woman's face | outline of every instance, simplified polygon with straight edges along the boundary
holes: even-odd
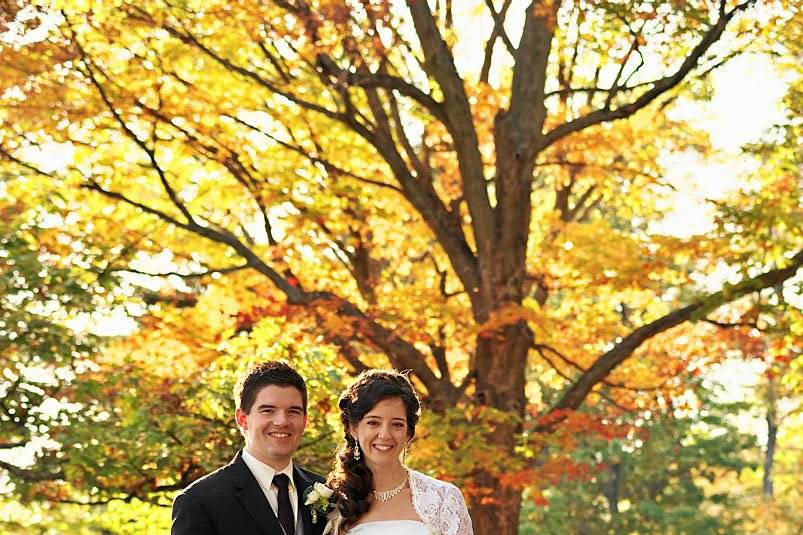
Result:
[[[409,438],[409,431],[407,421],[405,406],[401,398],[395,397],[382,400],[375,405],[356,425],[352,425],[351,434],[358,442],[369,468],[399,465]]]

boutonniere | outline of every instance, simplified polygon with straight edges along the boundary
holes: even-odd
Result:
[[[317,523],[318,514],[325,515],[331,510],[332,506],[330,499],[333,495],[333,490],[322,483],[317,482],[305,490],[303,494],[304,504],[308,506],[311,510],[313,523]]]

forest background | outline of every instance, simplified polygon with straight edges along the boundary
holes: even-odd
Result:
[[[334,399],[352,375],[370,366],[407,369],[426,407],[410,464],[459,485],[466,495],[478,534],[801,533],[801,494],[801,275],[801,129],[803,20],[796,2],[681,0],[622,1],[256,0],[0,1],[0,394],[0,530],[4,533],[138,534],[167,531],[172,495],[196,478],[228,461],[242,442],[232,421],[232,390],[237,374],[259,359],[286,358],[309,380],[311,425],[298,455],[304,464],[326,473],[340,433]],[[762,57],[781,82],[745,76],[730,83],[785,88],[776,120],[737,152],[722,152],[693,112],[712,97],[717,72],[747,57]],[[755,103],[745,100],[730,108],[736,129]],[[681,207],[697,183],[711,197]],[[727,179],[711,171],[716,161],[727,164]]]

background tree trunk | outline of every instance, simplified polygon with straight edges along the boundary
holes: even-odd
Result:
[[[608,507],[610,514],[614,517],[619,514],[618,506],[619,484],[621,469],[621,464],[617,463],[609,467],[609,478],[604,482],[603,492],[608,502]]]
[[[778,426],[777,419],[777,396],[774,378],[769,378],[768,383],[767,412],[766,416],[767,428],[767,443],[764,462],[764,470],[762,486],[764,496],[771,499],[773,498],[773,487],[772,474],[777,437]]]

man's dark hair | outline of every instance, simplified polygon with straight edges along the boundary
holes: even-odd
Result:
[[[249,413],[261,389],[270,385],[282,387],[294,387],[301,393],[303,409],[307,413],[307,393],[305,381],[297,371],[287,364],[279,361],[266,361],[253,366],[242,381],[236,392],[236,397],[240,407],[245,413]]]

